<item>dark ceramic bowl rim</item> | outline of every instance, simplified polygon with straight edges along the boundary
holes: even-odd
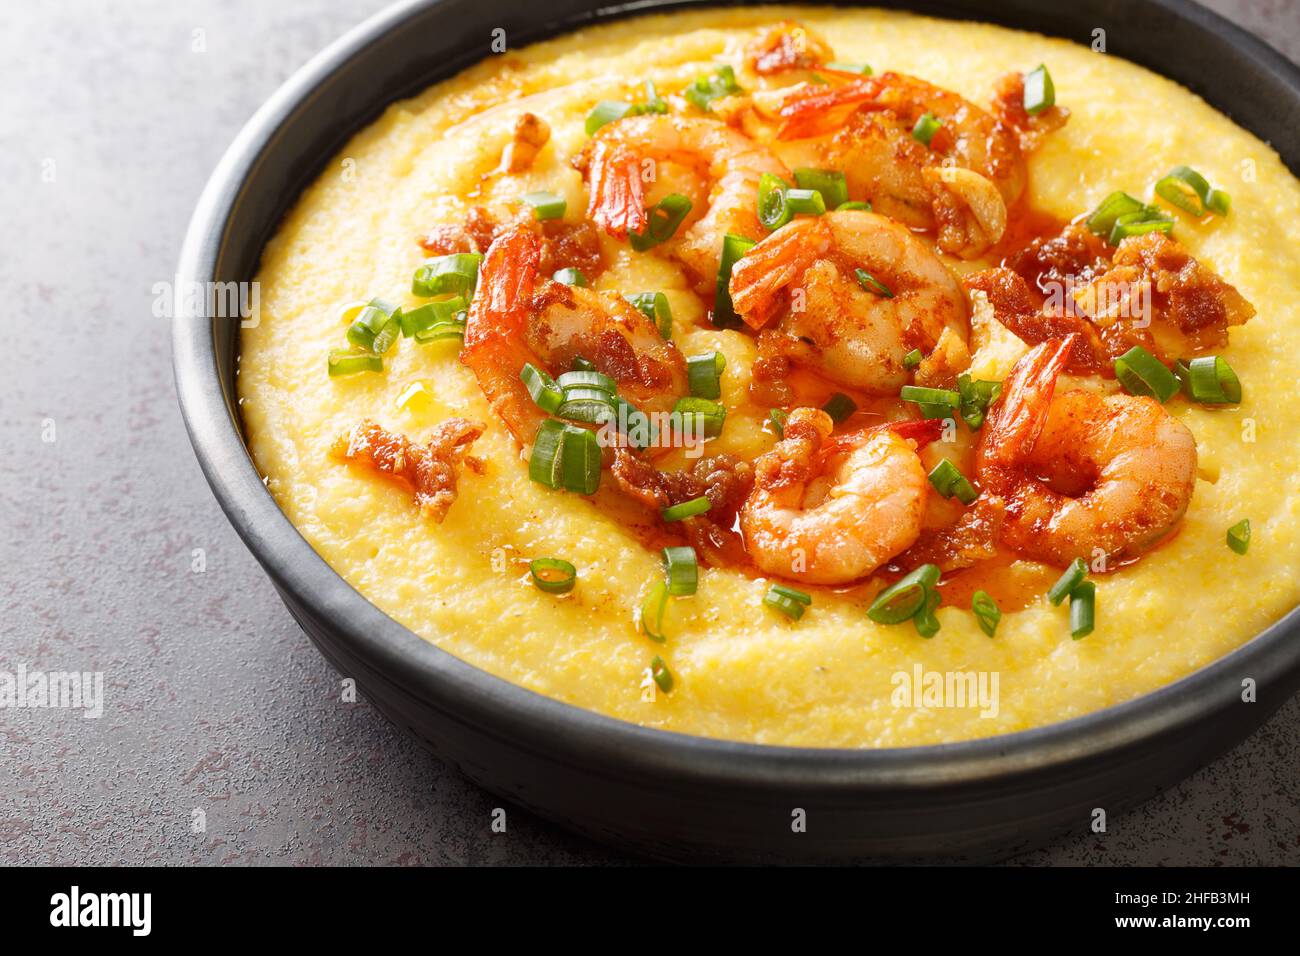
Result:
[[[1292,611],[1238,649],[1172,684],[1129,701],[1073,719],[1011,734],[953,743],[886,749],[810,748],[734,742],[646,728],[560,702],[496,677],[430,644],[379,610],[328,566],[277,506],[254,469],[227,400],[211,320],[195,320],[178,309],[173,325],[174,368],[181,409],[202,470],[235,529],[281,591],[327,618],[379,675],[458,720],[484,727],[563,763],[597,766],[611,775],[657,773],[664,782],[722,783],[759,789],[798,786],[847,791],[954,786],[1073,763],[1136,744],[1199,721],[1240,700],[1242,674],[1255,676],[1262,684],[1300,662],[1300,607]],[[177,289],[218,276],[227,218],[263,152],[277,147],[277,132],[287,116],[345,61],[437,0],[404,0],[370,18],[322,51],[285,82],[245,125],[216,168],[200,198],[184,243],[177,272]],[[1226,20],[1183,0],[1148,0],[1151,4],[1221,35],[1280,77],[1300,102],[1300,69]],[[609,16],[664,8],[653,2],[598,11],[548,30],[541,36],[557,34]]]

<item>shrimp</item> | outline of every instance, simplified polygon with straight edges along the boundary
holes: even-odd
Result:
[[[1072,353],[1074,335],[1037,345],[1015,365],[985,427],[977,457],[977,473],[984,492],[1004,498],[1006,510],[1001,529],[1001,543],[1028,557],[1063,567],[1079,556],[1087,560],[1100,551],[1107,561],[1136,559],[1167,535],[1185,514],[1194,490],[1197,461],[1196,441],[1188,428],[1170,415],[1159,402],[1147,397],[1076,390],[1054,394],[1056,380]]]
[[[755,461],[754,487],[740,511],[740,529],[751,560],[764,572],[824,585],[846,584],[869,575],[892,557],[910,547],[919,537],[929,482],[915,446],[935,437],[937,423],[928,421],[900,422],[831,438],[833,423],[826,411],[807,407],[792,410],[786,422],[782,441]]]
[[[763,233],[756,211],[758,183],[764,172],[791,179],[789,171],[774,155],[739,132],[712,119],[664,115],[644,115],[622,119],[602,126],[574,162],[587,178],[589,189],[588,218],[618,240],[631,232],[642,233],[648,223],[643,176],[649,167],[646,163],[674,163],[699,171],[711,184],[707,211],[666,244],[666,250],[692,273],[701,292],[711,289],[718,271],[724,236],[730,233],[757,240]]]
[[[966,259],[977,258],[999,241],[1006,229],[1008,210],[1023,194],[1028,175],[1018,130],[955,93],[913,77],[891,72],[877,77],[853,77],[837,86],[804,85],[793,90],[779,107],[777,138],[788,141],[834,135],[815,146],[822,165],[844,170],[851,197],[869,199],[878,211],[911,227],[936,233],[940,249]],[[927,145],[919,141],[912,131],[927,115],[939,123]]]
[[[653,321],[618,295],[556,282],[538,274],[542,241],[527,225],[509,228],[494,239],[481,264],[478,289],[469,312],[460,360],[472,370],[491,407],[523,446],[531,443],[544,416],[520,379],[520,370],[528,363],[553,373],[568,369],[581,356],[615,381],[622,396],[644,410],[669,410],[675,397],[687,391],[686,363],[676,347],[663,339]]]
[[[947,328],[966,339],[967,306],[959,282],[925,244],[901,226],[873,213],[853,210],[794,220],[751,249],[733,268],[730,290],[734,307],[751,328],[762,328],[779,316],[775,326],[760,335],[760,350],[766,360],[776,356],[815,367],[834,382],[873,393],[893,394],[909,380],[903,358],[915,348],[929,353]],[[875,285],[857,275],[863,269]]]
[[[745,64],[757,77],[790,71],[812,69],[834,59],[833,50],[823,38],[798,22],[786,20],[778,23],[762,31],[745,46]]]

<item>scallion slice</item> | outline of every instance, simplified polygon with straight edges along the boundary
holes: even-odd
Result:
[[[950,460],[945,458],[940,461],[931,471],[928,476],[930,483],[943,498],[956,497],[962,504],[971,505],[978,497],[978,493],[972,484]]]
[[[651,676],[657,686],[665,693],[670,693],[674,686],[674,678],[667,666],[660,656],[655,656],[651,662],[650,667]]]
[[[571,389],[597,389],[612,397],[618,392],[617,384],[613,378],[594,369],[575,369],[561,374],[556,381],[560,389],[566,392]]]
[[[1231,202],[1227,194],[1219,190],[1212,189],[1208,181],[1195,170],[1185,165],[1178,165],[1157,182],[1154,188],[1157,194],[1178,208],[1197,216],[1202,216],[1210,212],[1226,216]]]
[[[858,408],[855,402],[847,395],[837,392],[832,395],[822,407],[823,411],[827,413],[835,424],[839,424],[848,419]]]
[[[456,338],[463,338],[465,333],[466,325],[464,321],[457,321],[452,320],[437,323],[427,328],[416,331],[414,335],[414,341],[418,344],[425,344],[435,341]]]
[[[1002,615],[998,606],[993,598],[985,590],[976,590],[972,596],[972,610],[976,617],[981,630],[990,638],[994,637]]]
[[[820,193],[826,209],[839,209],[848,199],[848,190],[846,178],[843,172],[835,170],[811,168],[796,168],[793,172],[798,187]]]
[[[334,377],[348,376],[362,372],[383,372],[383,360],[381,356],[367,350],[362,351],[346,350],[331,350],[328,356],[327,366],[329,376]]]
[[[912,619],[915,627],[919,635],[924,638],[931,638],[940,630],[940,624],[934,613],[941,603],[941,594],[936,590],[930,589],[926,591],[924,601]]]
[[[539,221],[558,219],[562,218],[566,212],[567,202],[565,198],[554,193],[543,191],[538,191],[526,194],[521,197],[522,201],[533,208],[535,217]]]
[[[663,618],[667,606],[669,593],[667,583],[660,578],[652,583],[640,608],[640,626],[645,635],[656,642],[663,643],[666,639],[663,627]]]
[[[1025,111],[1031,115],[1036,115],[1053,106],[1055,102],[1055,94],[1053,81],[1045,65],[1041,65],[1025,74],[1023,80],[1023,104]]]
[[[1240,555],[1245,555],[1248,551],[1251,538],[1251,524],[1249,519],[1244,519],[1229,528],[1226,537],[1227,545],[1231,550]]]
[[[615,397],[602,390],[593,388],[570,388],[564,390],[564,399],[554,414],[567,421],[591,424],[601,424],[616,418],[617,408]]]
[[[1116,246],[1125,238],[1141,235],[1156,231],[1168,234],[1173,231],[1174,219],[1158,215],[1150,215],[1145,212],[1120,216],[1116,221],[1108,238],[1110,244]]]
[[[601,451],[596,433],[590,430],[566,424],[562,449],[562,483],[567,490],[586,495],[594,494],[599,486],[601,471]]]
[[[769,230],[775,230],[791,221],[794,214],[787,201],[788,183],[780,177],[769,173],[765,173],[760,177],[757,196],[756,210],[760,223]]]
[[[662,549],[666,570],[668,593],[674,596],[690,596],[696,593],[698,586],[698,562],[694,548],[687,546],[673,546]]]
[[[972,380],[968,372],[958,376],[959,412],[969,428],[974,432],[980,429],[986,417],[988,409],[1001,393],[1002,385],[999,381]]]
[[[950,390],[909,385],[901,387],[899,397],[904,401],[909,401],[924,405],[941,405],[951,409],[957,408],[960,403],[960,392]]]
[[[826,211],[826,204],[824,198],[820,192],[808,189],[792,188],[785,190],[785,204],[790,213],[796,215],[822,216]]]
[[[778,438],[784,439],[784,429],[788,414],[785,410],[774,408],[769,411],[769,419]]]
[[[563,391],[548,373],[527,362],[521,371],[520,376],[534,402],[548,414],[554,414],[565,399]]]
[[[412,280],[412,294],[418,297],[427,298],[447,294],[471,295],[476,286],[482,255],[473,253],[457,253],[427,259],[417,269]]]
[[[631,114],[634,108],[633,104],[625,101],[607,100],[598,103],[587,116],[585,123],[585,131],[588,136],[592,135],[605,125]]]
[[[646,292],[624,296],[625,299],[655,323],[662,337],[666,340],[672,339],[672,314],[670,304],[665,294],[661,292]]]
[[[913,128],[912,133],[913,138],[927,147],[931,144],[933,138],[943,124],[934,114],[927,112],[919,118]]]
[[[1051,587],[1047,594],[1050,603],[1055,606],[1059,606],[1087,576],[1088,567],[1082,558],[1076,558]]]
[[[857,279],[862,288],[884,298],[893,298],[894,294],[889,288],[874,277],[867,270],[857,267],[854,271]]]
[[[724,355],[718,351],[687,357],[687,366],[689,390],[691,396],[704,399],[715,400],[721,396],[720,380],[726,364]]]
[[[940,575],[938,565],[926,564],[917,568],[880,593],[867,611],[868,617],[875,622],[883,624],[899,624],[914,617],[926,602],[929,591],[937,585]]]
[[[564,443],[566,426],[563,422],[553,419],[546,419],[541,424],[535,437],[529,461],[529,478],[553,489],[560,489],[563,485],[563,469],[562,452]]]
[[[1242,398],[1242,389],[1240,381],[1228,363],[1219,356],[1202,356],[1189,361],[1177,363],[1175,370],[1190,398],[1202,404],[1239,404]]]
[[[708,511],[711,506],[708,496],[701,496],[671,506],[661,510],[661,517],[664,522],[673,522],[700,515]]]
[[[735,328],[743,324],[736,312],[729,291],[729,283],[734,265],[757,243],[745,237],[729,233],[724,238],[717,281],[714,308],[711,318],[713,326],[721,328]]]
[[[872,206],[870,202],[864,201],[849,201],[841,204],[837,207],[837,211],[848,211],[852,210],[867,211],[872,211]]]
[[[676,428],[684,433],[688,427],[688,423],[699,422],[699,426],[689,425],[702,433],[704,438],[715,438],[720,434],[726,417],[726,410],[725,406],[706,399],[693,397],[684,397],[677,400],[670,416]]]
[[[665,197],[651,209],[647,210],[648,222],[644,233],[629,233],[628,237],[630,245],[635,251],[642,252],[654,247],[671,238],[689,213],[692,207],[691,199],[681,194],[673,193]]]
[[[1093,632],[1095,624],[1095,584],[1091,581],[1082,581],[1071,591],[1069,610],[1071,637],[1076,640],[1084,637]]]
[[[921,350],[918,348],[912,350],[903,357],[903,368],[910,369],[916,368],[923,361],[924,356]]]
[[[1148,207],[1138,199],[1122,191],[1117,191],[1108,195],[1088,217],[1085,224],[1090,231],[1102,237],[1108,237],[1120,216],[1143,213]]]
[[[552,279],[557,282],[571,286],[586,287],[590,284],[584,274],[579,270],[575,268],[569,267],[557,271],[553,274]]]
[[[791,619],[797,621],[802,617],[807,607],[811,606],[812,602],[811,596],[788,586],[780,584],[772,584],[764,596],[762,603],[779,611]]]
[[[371,351],[377,354],[384,354],[396,340],[401,328],[400,319],[393,314],[399,311],[391,304],[380,298],[373,298],[363,307],[349,327],[346,334],[348,340],[355,348]]]
[[[402,309],[396,310],[403,337],[413,337],[419,332],[429,330],[436,326],[454,323],[463,324],[469,304],[463,296],[457,296],[449,299],[430,302],[410,310]]]
[[[871,66],[863,63],[852,63],[836,61],[832,61],[825,64],[826,69],[852,73],[856,73],[866,76],[872,75],[872,70]]]
[[[530,562],[530,572],[534,585],[541,591],[551,594],[564,594],[573,590],[576,582],[576,569],[573,564],[562,559],[550,558],[539,558]]]
[[[1133,395],[1152,397],[1163,403],[1179,391],[1180,383],[1174,374],[1150,352],[1141,346],[1135,346],[1114,362],[1114,370],[1116,377],[1127,392]]]
[[[733,68],[729,65],[721,65],[711,74],[699,75],[683,92],[684,97],[699,109],[706,111],[710,111],[714,100],[743,92],[736,82]]]

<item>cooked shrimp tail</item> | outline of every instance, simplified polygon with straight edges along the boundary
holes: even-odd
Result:
[[[1076,338],[1075,334],[1042,343],[1021,359],[1005,382],[1002,395],[986,427],[982,454],[989,463],[1011,463],[1033,446],[1046,424],[1057,379],[1069,360]]]
[[[588,172],[590,182],[587,218],[616,238],[625,240],[629,232],[642,232],[648,223],[640,166],[636,154],[620,145],[599,141],[594,145]]]

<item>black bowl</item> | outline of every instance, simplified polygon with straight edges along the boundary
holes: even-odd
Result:
[[[327,566],[274,504],[249,458],[235,401],[237,322],[178,311],[174,326],[174,363],[180,402],[197,456],[220,504],[303,628],[340,673],[351,676],[379,710],[487,789],[598,840],[662,858],[681,860],[875,860],[927,856],[974,860],[1006,855],[1087,825],[1094,807],[1115,813],[1147,799],[1202,765],[1259,726],[1300,684],[1300,610],[1291,614],[1230,655],[1161,690],[1085,717],[1025,732],[956,744],[883,750],[810,749],[734,743],[645,729],[555,701],[496,678],[428,644],[377,609]],[[265,243],[297,196],[352,133],[376,117],[384,106],[484,57],[492,29],[503,27],[512,46],[611,17],[699,4],[651,1],[602,10],[588,0],[551,0],[547,3],[417,0],[398,4],[356,28],[301,69],[253,117],[224,156],[198,203],[179,263],[177,283],[251,281]],[[1109,52],[1138,62],[1186,85],[1278,149],[1291,170],[1300,171],[1300,71],[1269,48],[1196,4],[1171,0],[1079,0],[1075,2],[953,0],[905,4],[919,12],[990,21],[1088,42],[1095,27],[1107,28]],[[1241,703],[1242,679],[1257,681],[1259,703]],[[806,833],[792,832],[794,810],[807,813]]]

